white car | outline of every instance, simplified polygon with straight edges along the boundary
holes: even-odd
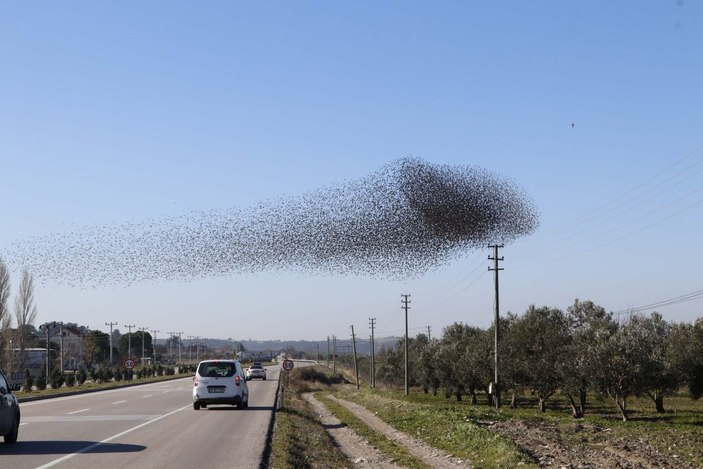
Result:
[[[266,370],[261,363],[255,362],[246,370],[246,375],[248,379],[261,378],[262,380],[266,380]]]
[[[239,409],[248,407],[248,392],[247,379],[238,360],[208,360],[199,362],[193,382],[193,410],[198,410],[202,407],[221,404],[237,406]]]

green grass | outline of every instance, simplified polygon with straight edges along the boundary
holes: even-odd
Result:
[[[339,397],[361,404],[397,429],[422,439],[430,445],[444,450],[459,458],[465,459],[475,467],[494,468],[537,467],[532,461],[515,443],[484,427],[481,422],[488,420],[505,419],[501,414],[487,408],[458,405],[433,396],[431,399],[424,395],[414,394],[409,399],[397,392],[373,390],[343,391],[335,393]]]
[[[390,458],[394,463],[403,467],[422,469],[430,469],[431,467],[412,455],[406,448],[388,439],[383,435],[369,427],[350,411],[341,405],[328,398],[328,394],[324,394],[323,402],[328,409],[344,424],[345,424]],[[318,398],[323,394],[317,393]]]
[[[351,465],[344,454],[338,449],[305,400],[301,398],[301,393],[323,389],[328,386],[312,380],[301,379],[300,371],[296,369],[290,372],[290,380],[285,380],[286,387],[284,401],[284,407],[277,412],[271,447],[269,466],[274,469],[313,468],[345,468]]]

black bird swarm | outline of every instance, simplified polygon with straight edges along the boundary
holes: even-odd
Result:
[[[250,207],[206,212],[189,212],[182,215],[143,222],[87,227],[78,231],[52,234],[20,241],[13,245],[8,260],[42,279],[72,285],[128,284],[153,280],[184,280],[279,270],[382,277],[397,279],[416,277],[447,263],[469,250],[484,248],[490,243],[506,243],[533,232],[538,225],[538,213],[530,197],[513,183],[487,170],[475,167],[431,164],[416,158],[405,158],[389,164],[361,179],[315,190],[297,197],[285,197]]]

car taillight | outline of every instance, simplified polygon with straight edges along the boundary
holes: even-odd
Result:
[[[235,378],[235,382],[236,386],[239,386],[241,381],[241,379],[239,375],[236,375]]]

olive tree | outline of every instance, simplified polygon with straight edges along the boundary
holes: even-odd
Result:
[[[560,309],[547,307],[538,307],[531,305],[523,316],[519,317],[510,329],[511,342],[515,347],[513,354],[517,363],[523,366],[517,368],[524,384],[539,400],[539,408],[543,413],[546,409],[546,402],[562,385],[562,376],[559,371],[558,365],[566,359],[570,338],[569,325],[566,317]]]
[[[591,301],[581,301],[577,299],[567,310],[567,319],[569,324],[571,338],[566,355],[562,362],[557,365],[561,374],[562,390],[569,400],[573,417],[580,418],[584,416],[587,402],[587,392],[593,385],[593,374],[592,366],[598,366],[597,360],[592,360],[590,356],[597,337],[606,337],[615,332],[617,325],[614,321],[611,313],[607,313],[603,307],[597,305]]]

